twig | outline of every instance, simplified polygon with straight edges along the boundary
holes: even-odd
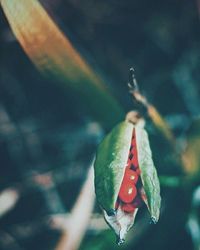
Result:
[[[17,202],[19,198],[19,193],[16,189],[12,188],[7,188],[9,189],[6,189],[0,193],[0,217],[4,216],[4,215],[12,209],[13,209]]]
[[[130,67],[129,84],[128,82],[129,91],[132,95],[135,101],[142,105],[147,111],[148,115],[151,119],[155,126],[163,135],[170,143],[174,147],[175,138],[168,124],[167,123],[154,106],[148,102],[147,98],[141,94],[141,93],[139,90],[138,84],[135,77],[134,69]]]
[[[93,178],[94,180],[93,171],[93,167],[91,166],[89,170],[87,178],[85,182],[74,206],[71,213],[70,221],[68,221],[68,224],[67,229],[64,230],[62,235],[55,249],[56,250],[75,250],[79,248],[82,239],[87,229],[89,220],[93,209],[94,203],[94,191]]]
[[[63,230],[67,230],[69,227],[71,215],[70,213],[68,214],[58,214],[50,216],[50,220],[48,224],[51,228],[56,229]],[[88,225],[88,230],[99,232],[100,231],[108,229],[108,227],[105,221],[101,215],[97,214],[92,214]]]

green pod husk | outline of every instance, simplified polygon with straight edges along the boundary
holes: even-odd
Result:
[[[143,186],[147,199],[146,203],[150,213],[153,222],[157,222],[160,212],[160,206],[161,202],[160,193],[160,186],[159,181],[155,167],[152,159],[152,155],[149,143],[147,132],[142,128],[134,125],[126,121],[124,121],[117,125],[105,138],[101,143],[98,148],[96,158],[94,165],[95,173],[95,190],[97,199],[101,207],[109,214],[110,212],[115,210],[115,205],[121,185],[123,178],[128,157],[132,138],[133,128],[135,127],[136,140],[137,146],[138,157],[139,167],[141,171],[141,175],[140,175]]]
[[[104,139],[99,146],[97,151],[96,158],[94,163],[95,177],[95,190],[97,199],[101,207],[109,213],[111,211],[115,209],[115,205],[123,178],[125,170],[125,166],[127,161],[130,146],[131,142],[133,127],[134,127],[131,123],[124,121],[126,122],[122,122],[115,127],[113,129]]]
[[[147,132],[144,129],[140,128],[136,128],[136,137],[138,156],[139,167],[141,171],[141,178],[144,190],[147,198],[147,202],[146,203],[151,216],[153,222],[155,223],[158,221],[160,213],[161,200],[160,193],[160,185],[156,169],[153,162],[152,157],[152,153],[150,147],[148,136]]]

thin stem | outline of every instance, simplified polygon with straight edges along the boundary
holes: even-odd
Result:
[[[79,247],[83,237],[87,229],[88,225],[90,219],[94,204],[94,191],[93,178],[94,180],[93,171],[93,167],[91,166],[89,170],[87,178],[78,197],[72,210],[70,218],[70,223],[69,220],[66,226],[68,228],[64,230],[62,235],[55,249],[56,250],[77,250]]]
[[[139,87],[135,77],[134,69],[130,67],[129,81],[128,85],[129,89],[129,91],[133,97],[135,101],[143,106],[147,111],[148,115],[151,119],[156,128],[160,131],[170,144],[174,146],[175,139],[172,131],[167,123],[158,111],[153,105],[148,102],[147,98],[143,95],[141,93],[139,90]]]

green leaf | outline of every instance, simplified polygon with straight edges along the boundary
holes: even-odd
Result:
[[[152,159],[152,155],[149,143],[149,141],[147,133],[144,129],[136,127],[136,139],[138,155],[139,166],[141,171],[141,178],[143,185],[147,198],[147,204],[151,217],[154,222],[157,222],[159,218],[161,202],[160,191],[160,186],[158,177],[157,172]]]
[[[86,112],[93,116],[107,128],[111,127],[118,122],[124,117],[124,111],[122,107],[109,91],[107,84],[103,81],[101,77],[94,72],[91,67],[74,47],[68,39],[54,22],[42,6],[38,0],[0,0],[0,3],[12,30],[22,48],[33,63],[42,74],[62,86],[65,91],[69,91],[80,100],[84,107]]]
[[[125,121],[116,126],[105,138],[99,146],[97,153],[96,158],[94,165],[95,171],[95,188],[97,199],[102,208],[109,211],[115,208],[115,203],[117,199],[120,187],[122,182],[129,153],[133,129],[134,126],[130,123]]]

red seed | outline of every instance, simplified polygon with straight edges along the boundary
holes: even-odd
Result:
[[[121,209],[125,212],[130,213],[130,212],[134,212],[134,211],[136,208],[133,203],[126,203],[121,205]]]
[[[138,180],[138,175],[136,171],[130,169],[126,169],[124,177],[123,182],[126,181],[127,182],[131,181],[132,183],[136,184]]]
[[[135,128],[133,131],[131,146],[130,149],[125,172],[123,180],[120,188],[119,195],[119,199],[121,199],[116,202],[116,210],[120,205],[122,209],[122,210],[126,212],[132,212],[137,208],[141,206],[142,200],[137,194],[137,189],[135,185],[136,185],[140,174],[140,172],[137,153],[137,146],[135,132]]]
[[[137,190],[134,184],[130,181],[123,181],[121,185],[121,187],[119,193],[119,198],[125,203],[131,203],[136,196],[137,194]]]

